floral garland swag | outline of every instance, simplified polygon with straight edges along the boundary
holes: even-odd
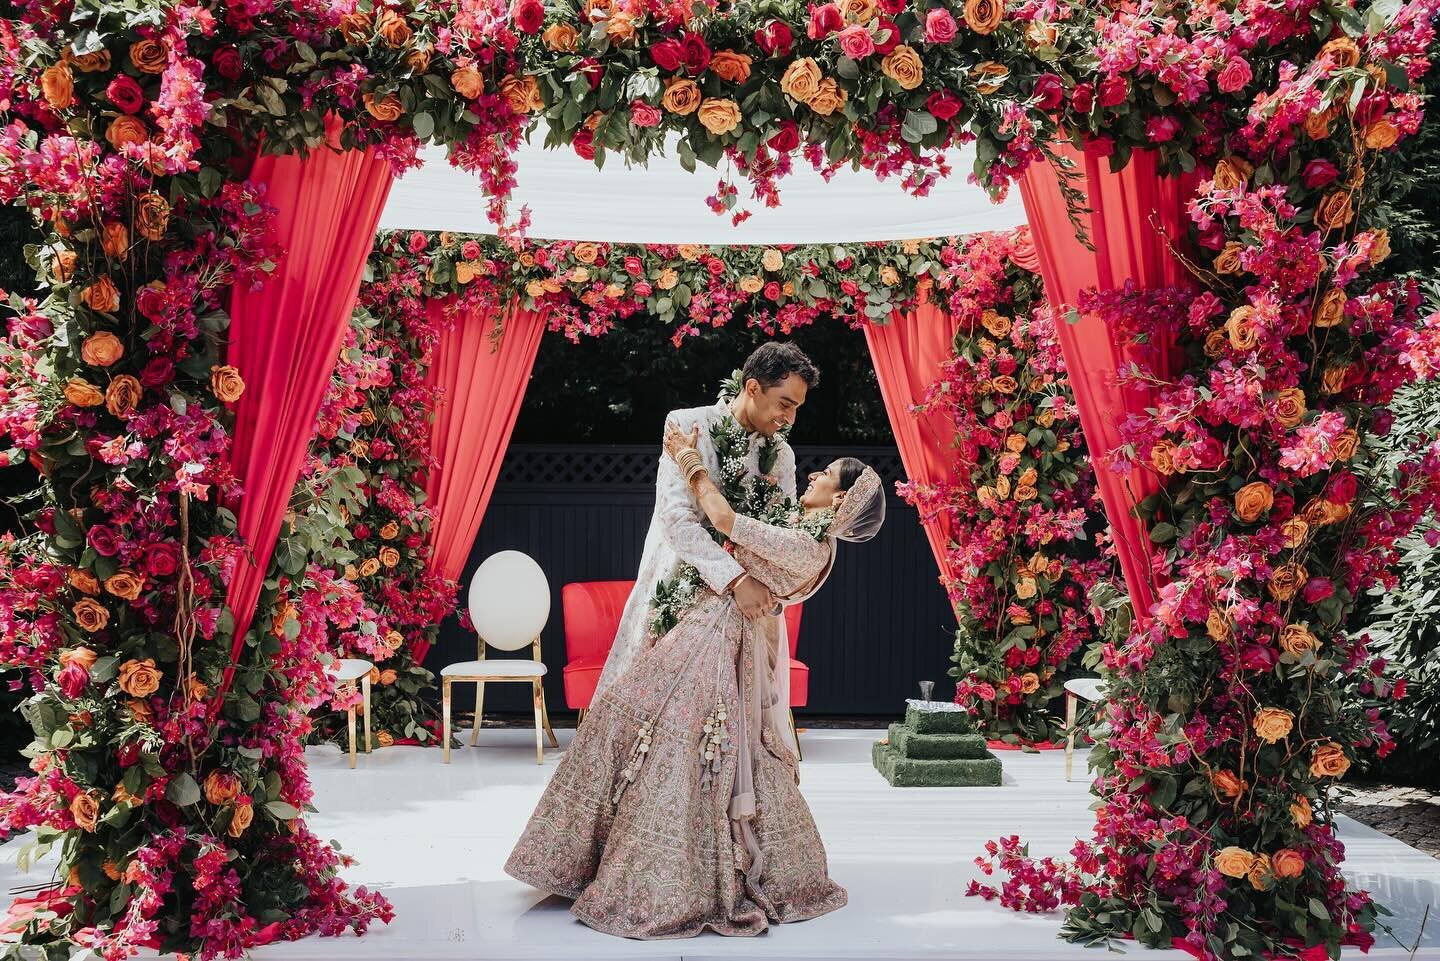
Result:
[[[1093,477],[1054,332],[1055,314],[1044,302],[1034,249],[1026,229],[1010,234],[978,235],[951,256],[938,283],[957,326],[954,358],[944,363],[919,410],[940,411],[954,427],[957,472],[942,485],[906,485],[901,492],[927,519],[948,516],[952,535],[943,580],[959,620],[951,675],[958,679],[955,700],[974,713],[987,736],[1014,744],[1042,743],[1058,737],[1059,720],[1051,708],[1082,647],[1094,639],[1095,628],[1086,599],[1090,587],[1111,568],[1086,542],[1090,507],[1095,509]]]

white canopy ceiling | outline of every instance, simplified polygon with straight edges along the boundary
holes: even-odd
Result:
[[[993,205],[983,189],[965,180],[972,163],[968,150],[952,155],[954,171],[922,199],[904,194],[896,178],[881,182],[867,171],[841,170],[827,183],[801,159],[792,175],[780,181],[781,207],[769,209],[749,198],[748,184],[737,179],[741,202],[754,216],[737,227],[711,211],[703,199],[714,192],[720,174],[702,165],[694,175],[686,172],[672,155],[656,158],[648,168],[626,168],[620,158],[609,157],[603,171],[566,149],[546,150],[538,143],[524,145],[518,154],[518,186],[512,199],[512,217],[524,204],[533,216],[527,235],[540,239],[651,243],[747,244],[848,242],[946,236],[1012,228],[1025,221],[1017,190],[1004,204]],[[449,165],[442,148],[426,148],[423,168],[411,172],[393,186],[380,227],[483,233],[494,232],[485,212],[486,201],[476,177]]]

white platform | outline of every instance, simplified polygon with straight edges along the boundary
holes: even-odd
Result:
[[[356,771],[336,747],[313,748],[308,755],[321,813],[311,819],[318,834],[339,840],[360,862],[346,873],[350,881],[383,890],[396,906],[396,920],[362,938],[313,939],[256,950],[256,961],[448,961],[454,959],[609,961],[616,959],[972,959],[978,961],[1080,961],[1101,956],[1057,939],[1060,917],[1019,915],[962,893],[970,880],[980,876],[972,861],[986,840],[1015,832],[1030,840],[1032,855],[1064,854],[1077,836],[1088,836],[1091,823],[1086,784],[1063,781],[1063,753],[1002,753],[1006,783],[1000,788],[940,789],[890,788],[869,764],[869,748],[883,732],[816,730],[803,733],[802,786],[827,846],[833,876],[850,891],[848,907],[813,921],[775,927],[757,940],[706,935],[693,940],[632,941],[599,934],[573,920],[565,900],[544,895],[506,876],[501,867],[555,765],[559,752],[547,749],[545,766],[534,764],[534,731],[523,729],[483,730],[479,747],[456,749],[447,768],[436,749],[389,748],[361,757]],[[1342,825],[1351,877],[1395,912],[1392,924],[1401,940],[1413,944],[1427,903],[1433,908],[1417,961],[1440,961],[1440,862],[1346,818]],[[43,879],[16,874],[13,843],[0,849],[0,888]],[[1410,955],[1383,934],[1369,958],[1397,961]],[[1181,961],[1187,954],[1126,947],[1137,961]],[[562,749],[572,731],[559,730]]]

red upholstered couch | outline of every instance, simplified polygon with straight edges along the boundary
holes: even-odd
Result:
[[[566,584],[561,591],[567,654],[567,662],[563,672],[566,703],[572,709],[588,709],[621,618],[625,604],[634,586],[634,581],[597,581]],[[808,666],[795,659],[795,655],[803,604],[786,608],[791,664],[790,707],[804,707],[808,700]]]

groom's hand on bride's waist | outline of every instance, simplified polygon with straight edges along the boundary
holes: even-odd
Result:
[[[755,619],[770,613],[775,606],[775,599],[771,591],[763,584],[746,574],[742,574],[731,586],[731,592],[742,615],[750,619]]]

